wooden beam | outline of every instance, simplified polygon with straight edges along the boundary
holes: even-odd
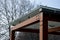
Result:
[[[35,33],[39,33],[39,29],[19,29],[15,31],[24,32],[28,32]]]
[[[53,32],[60,31],[60,27],[54,27],[56,28],[52,28],[48,29],[48,32]]]
[[[48,40],[48,21],[46,16],[44,15],[46,14],[41,13],[40,16],[40,34],[39,32],[40,39],[38,40]]]
[[[49,22],[50,21],[53,21],[60,22],[60,19],[51,17],[48,17]]]
[[[21,28],[25,26],[30,24],[39,20],[40,14],[37,15],[23,22],[18,24],[14,27],[11,28],[11,30],[15,30],[19,28]]]
[[[27,32],[32,32],[39,33],[39,29],[18,29],[14,31],[16,31]],[[48,33],[57,32],[55,31],[60,31],[60,27],[54,27],[56,28],[52,28],[48,29]]]
[[[47,16],[49,21],[53,21],[60,22],[60,18],[59,20],[60,15],[54,14],[53,13],[50,15],[45,15]]]
[[[40,23],[41,27],[40,25],[40,31],[39,35],[40,39],[38,40],[43,40],[43,13],[41,13],[40,18]],[[41,21],[42,21],[42,22],[41,23]]]
[[[60,35],[60,32],[49,32],[48,34],[59,35]]]

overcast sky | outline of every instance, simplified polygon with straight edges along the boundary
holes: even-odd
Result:
[[[31,2],[35,4],[36,3],[36,4],[39,4],[40,5],[41,4],[41,5],[50,6],[50,7],[59,8],[60,9],[60,0],[31,0]],[[35,3],[34,3],[35,2]]]

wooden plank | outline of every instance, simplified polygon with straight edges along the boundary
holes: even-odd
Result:
[[[23,27],[34,22],[38,21],[39,19],[40,14],[37,15],[23,22],[18,24],[14,27],[11,28],[11,30],[15,30],[19,28]]]
[[[56,28],[52,28],[48,29],[48,32],[53,32],[60,31],[60,27],[54,27]]]

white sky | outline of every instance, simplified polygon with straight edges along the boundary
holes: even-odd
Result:
[[[30,1],[35,4],[38,4],[41,5],[39,4],[43,5],[52,7],[57,8],[59,8],[60,10],[60,0],[31,0]],[[35,1],[35,3],[33,2]]]

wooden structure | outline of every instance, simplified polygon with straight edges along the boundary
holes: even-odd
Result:
[[[55,9],[57,10],[54,9],[54,8],[44,7],[40,8],[43,10],[39,11],[37,15],[35,15],[32,17],[22,22],[17,24],[13,27],[11,29],[11,36],[10,34],[11,40],[14,40],[15,38],[14,33],[15,35],[15,31],[26,32],[32,32],[39,33],[39,37],[40,39],[38,40],[48,40],[48,34],[53,34],[58,35],[59,34],[60,36],[60,32],[56,32],[59,31],[60,31],[60,27],[57,27],[48,29],[48,21],[55,21],[60,22],[60,17],[59,19],[60,15],[59,12],[60,14],[60,10]],[[23,29],[26,27],[33,24],[38,23],[39,21],[40,27],[39,25],[39,29]]]

